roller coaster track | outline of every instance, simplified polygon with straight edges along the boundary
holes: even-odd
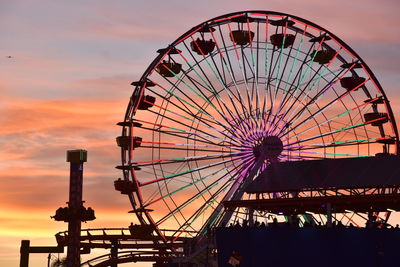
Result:
[[[117,255],[107,254],[94,258],[81,264],[81,266],[109,266],[110,264],[141,261],[156,262],[160,261],[165,262],[174,257],[178,257],[183,255],[183,249],[191,238],[183,237],[173,238],[168,238],[169,234],[174,232],[171,230],[162,230],[164,234],[170,242],[165,242],[159,237],[155,235],[143,236],[137,235],[129,228],[101,228],[97,229],[81,229],[80,246],[83,251],[93,249],[110,249],[114,246],[118,247]],[[56,233],[56,239],[59,246],[66,246],[68,239],[68,231]],[[196,233],[188,232],[194,236]]]
[[[120,251],[115,259],[111,254],[106,254],[89,260],[81,264],[82,267],[100,267],[109,266],[112,264],[118,264],[132,262],[165,262],[172,258],[172,255],[164,254],[166,255],[159,255],[159,253],[154,251],[144,251],[133,250],[129,251]]]
[[[154,248],[158,249],[177,248],[182,247],[184,242],[191,238],[181,237],[177,238],[172,242],[162,243],[160,238],[157,236],[150,236],[146,238],[133,235],[129,228],[100,228],[98,229],[82,229],[81,232],[80,243],[82,248],[102,248],[107,249],[111,248],[111,243],[113,240],[117,240],[119,249],[143,249]],[[58,244],[66,247],[68,235],[68,230],[63,232],[60,232],[55,235]],[[168,232],[174,232],[171,230],[162,230],[168,238]]]

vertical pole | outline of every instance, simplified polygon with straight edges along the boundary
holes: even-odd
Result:
[[[83,208],[82,202],[83,172],[83,164],[87,159],[87,151],[83,150],[68,150],[67,153],[67,162],[70,162],[70,187],[68,207],[71,215],[69,219],[68,226],[68,235],[67,258],[67,267],[76,267],[80,266],[80,241],[81,221],[81,217],[80,215]]]
[[[327,203],[326,205],[327,211],[327,227],[330,228],[332,227],[332,205],[331,203]]]
[[[252,227],[254,226],[254,210],[251,206],[249,209],[248,207],[249,222],[249,226]]]
[[[118,240],[116,239],[112,239],[111,242],[111,258],[113,259],[117,259],[118,257]],[[117,267],[118,264],[113,262],[110,266],[111,267]]]
[[[20,255],[20,267],[28,267],[29,263],[29,256],[30,240],[21,240]]]

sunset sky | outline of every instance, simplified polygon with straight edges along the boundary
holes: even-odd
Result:
[[[127,198],[114,190],[113,181],[121,175],[114,167],[120,162],[120,153],[114,141],[120,130],[116,123],[122,120],[133,88],[129,83],[138,79],[156,55],[156,50],[165,47],[190,28],[213,17],[236,11],[253,10],[270,10],[292,14],[309,20],[333,32],[353,48],[371,68],[383,87],[390,101],[396,117],[400,119],[400,48],[400,2],[396,0],[340,0],[332,1],[310,0],[262,0],[144,1],[118,1],[88,0],[84,1],[48,0],[0,0],[0,211],[0,266],[18,266],[20,239],[31,239],[31,245],[55,245],[54,233],[65,230],[67,224],[50,219],[58,207],[65,206],[68,197],[69,167],[65,156],[66,150],[80,148],[88,150],[88,160],[84,168],[84,198],[86,205],[95,208],[97,219],[82,228],[109,227],[126,227],[134,218],[126,212],[131,209]],[[45,266],[47,255],[31,255],[31,266]]]

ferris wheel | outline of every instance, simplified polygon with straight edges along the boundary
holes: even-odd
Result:
[[[229,14],[208,20],[192,28],[166,47],[158,50],[158,54],[139,80],[132,83],[134,87],[122,125],[122,135],[116,139],[122,151],[122,165],[117,167],[123,171],[123,178],[119,182],[121,192],[128,195],[139,223],[150,226],[165,241],[172,241],[180,237],[195,237],[205,234],[210,228],[226,225],[242,218],[244,214],[243,210],[226,211],[221,202],[229,200],[248,199],[253,197],[245,192],[245,187],[272,163],[276,162],[363,157],[374,156],[378,154],[397,154],[398,132],[389,102],[380,84],[364,61],[347,45],[332,33],[313,23],[298,17],[282,13],[265,11],[247,11]],[[169,240],[162,229],[171,229]]]

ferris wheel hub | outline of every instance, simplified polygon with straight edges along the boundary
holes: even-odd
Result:
[[[283,143],[279,137],[275,136],[267,136],[262,138],[258,144],[253,148],[253,152],[256,158],[260,158],[261,157],[267,160],[276,160],[283,150]]]

